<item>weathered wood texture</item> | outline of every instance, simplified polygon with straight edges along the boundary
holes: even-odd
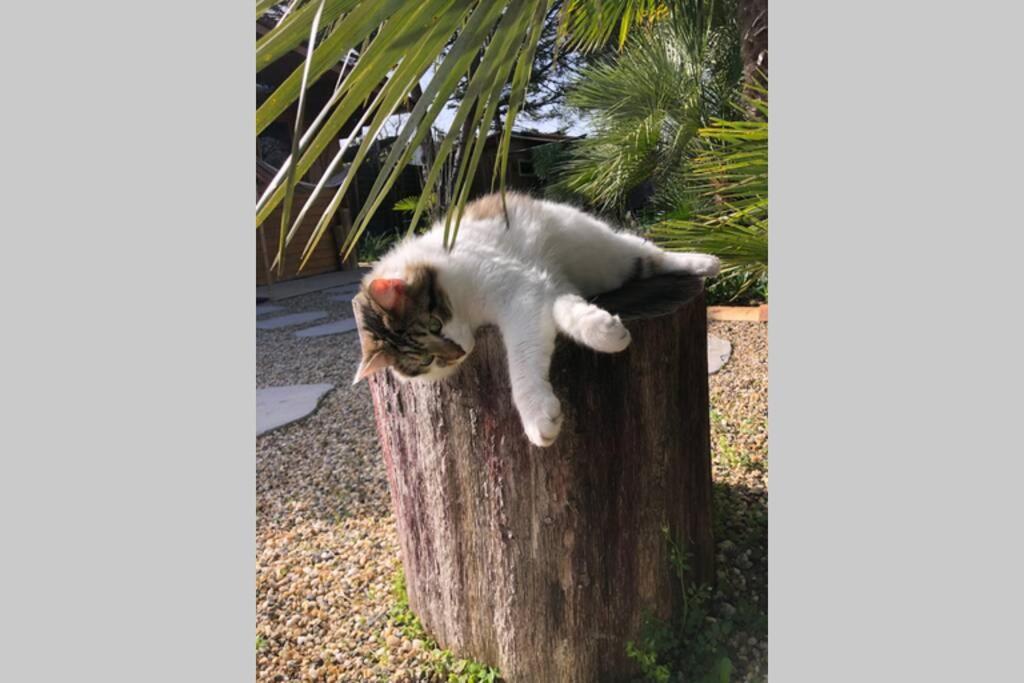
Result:
[[[632,346],[620,354],[603,355],[560,338],[550,376],[566,417],[558,440],[548,449],[529,445],[511,400],[504,347],[496,328],[481,329],[473,355],[456,375],[441,383],[398,382],[388,373],[377,373],[369,381],[396,515],[410,605],[437,642],[459,654],[499,667],[506,681],[540,683],[628,680],[637,671],[626,655],[626,642],[638,636],[645,610],[665,618],[679,605],[679,582],[672,572],[663,527],[691,551],[695,581],[713,581],[713,558],[705,302],[698,280],[668,276],[637,283],[600,298],[601,305],[621,313],[633,336]]]
[[[299,271],[303,251],[317,224],[331,200],[334,192],[328,191],[323,193],[316,199],[297,230],[292,242],[286,247],[284,273],[279,275],[275,267],[272,276],[274,282],[283,281],[357,267],[356,257],[354,253],[343,263],[340,257],[340,247],[351,226],[350,214],[347,207],[340,207],[328,231],[322,236],[305,268]],[[272,262],[277,253],[282,207],[278,205],[259,229],[267,231],[264,236],[269,253],[268,258]],[[257,285],[268,285],[267,264],[258,237],[256,249],[256,275]],[[307,183],[296,186],[292,214],[295,218],[309,196],[313,186]],[[271,170],[266,165],[257,165],[257,192],[261,194],[272,177]]]

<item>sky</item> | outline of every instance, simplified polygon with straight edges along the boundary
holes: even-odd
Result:
[[[528,117],[521,115],[516,117],[516,129],[528,128],[545,132],[554,132],[567,127],[566,132],[571,135],[584,135],[589,129],[585,121],[577,118],[570,120],[563,119],[558,117],[541,121],[532,120]],[[455,115],[455,109],[446,107],[439,115],[435,121],[434,126],[447,131]],[[432,66],[420,80],[421,88],[426,89],[434,73]]]
[[[581,118],[574,117],[570,119],[557,117],[541,120],[536,120],[528,116],[521,114],[516,119],[515,130],[531,129],[543,132],[555,132],[563,129],[568,135],[584,135],[590,131],[587,121]],[[377,137],[382,139],[396,136],[408,120],[409,114],[402,113],[392,115],[385,123]],[[432,125],[444,131],[449,130],[456,113],[456,108],[446,106],[439,114]],[[425,73],[420,82],[422,89],[426,89],[434,72],[432,68]]]

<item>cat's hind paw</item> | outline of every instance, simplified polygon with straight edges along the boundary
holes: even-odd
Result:
[[[550,446],[556,439],[561,429],[563,416],[559,400],[552,395],[544,398],[531,405],[522,415],[523,427],[530,442],[537,446],[544,447]]]
[[[695,265],[695,274],[706,277],[715,277],[720,271],[720,261],[717,257],[710,255],[703,255],[703,259]]]
[[[715,277],[720,271],[720,260],[714,255],[694,253],[667,253],[668,259],[669,271],[683,272],[703,277]]]

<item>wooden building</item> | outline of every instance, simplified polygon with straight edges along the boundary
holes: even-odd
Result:
[[[286,249],[283,274],[270,267],[276,256],[280,233],[281,207],[276,208],[260,227],[256,247],[256,278],[259,285],[336,271],[357,266],[355,252],[343,263],[340,251],[367,190],[373,183],[380,169],[380,163],[394,139],[383,137],[372,143],[378,148],[372,150],[361,165],[327,231],[320,240],[305,268],[300,271],[301,255],[311,234],[347,173],[348,165],[344,164],[333,173]],[[294,103],[258,135],[256,147],[256,196],[260,197],[290,154],[297,107]],[[563,135],[523,131],[512,134],[506,182],[508,188],[541,195],[545,182],[535,167],[535,150],[542,145],[555,144],[571,139]],[[392,208],[399,200],[420,194],[424,175],[421,167],[410,164],[403,171],[367,225],[367,234],[390,235],[404,231],[410,216]],[[290,75],[303,67],[305,47],[301,46],[258,71],[256,79],[257,105],[270,95]],[[304,122],[307,126],[328,102],[344,70],[339,62],[307,88]],[[296,185],[291,216],[296,217],[339,149],[337,144],[330,144]],[[493,171],[501,134],[492,134],[488,137],[471,189],[472,197],[491,192]],[[272,30],[276,20],[268,14],[256,21],[257,38]],[[363,112],[358,109],[338,133],[338,145],[348,136]],[[397,114],[409,110],[414,102],[412,98]],[[349,160],[357,152],[354,145],[346,155]]]
[[[345,164],[336,170],[304,218],[294,238],[286,250],[283,275],[269,268],[276,256],[280,229],[281,207],[276,208],[260,228],[256,248],[256,274],[257,284],[293,279],[355,267],[356,261],[354,254],[344,263],[341,258],[340,249],[351,225],[361,188],[366,189],[365,176],[361,172],[350,186],[328,230],[320,240],[310,260],[300,272],[301,255],[309,238],[342,181],[347,168]],[[297,107],[295,102],[258,135],[256,147],[256,197],[261,196],[290,153]],[[338,133],[337,144],[328,145],[324,152],[313,164],[296,186],[291,216],[295,218],[338,151],[338,146],[350,133],[362,114],[358,109]],[[261,103],[291,74],[302,67],[306,53],[303,45],[258,71],[256,78],[257,104]],[[306,127],[328,102],[342,74],[342,67],[340,63],[329,69],[307,89],[304,120]],[[257,38],[272,30],[276,21],[268,14],[256,21]],[[354,155],[354,147],[348,154]]]
[[[546,133],[530,131],[512,132],[509,146],[508,165],[506,171],[506,188],[542,196],[546,181],[536,164],[536,151],[543,146],[556,145],[570,141],[575,138],[559,133]],[[474,198],[491,192],[493,171],[496,163],[501,137],[501,133],[491,133],[487,140],[475,175],[471,193]]]

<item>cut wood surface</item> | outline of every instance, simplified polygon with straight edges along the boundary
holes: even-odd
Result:
[[[399,382],[387,371],[371,376],[370,385],[397,524],[410,606],[441,647],[499,668],[505,681],[547,683],[631,680],[638,671],[626,654],[626,642],[638,639],[645,614],[666,618],[680,606],[680,581],[672,570],[665,532],[691,554],[692,582],[713,581],[706,310],[701,282],[695,278],[662,275],[596,298],[595,302],[621,315],[633,335],[629,349],[615,355],[600,354],[559,338],[550,377],[565,414],[562,432],[551,448],[536,448],[527,441],[510,396],[505,349],[496,328],[480,329],[475,350],[456,375],[441,383]]]
[[[708,318],[711,320],[724,321],[746,321],[767,322],[768,318],[768,304],[764,304],[757,306],[712,306],[708,307]]]

